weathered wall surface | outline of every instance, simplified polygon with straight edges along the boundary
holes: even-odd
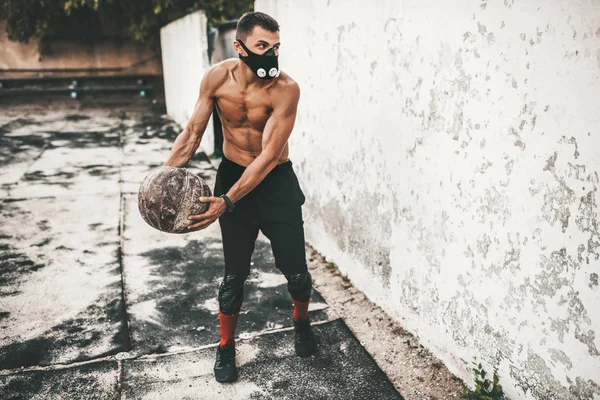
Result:
[[[160,57],[144,46],[127,39],[118,40],[110,39],[98,39],[91,43],[82,43],[75,40],[52,40],[45,44],[44,54],[41,54],[38,40],[31,40],[28,44],[10,41],[7,36],[5,24],[0,22],[0,72],[3,77],[22,77],[26,75],[44,76],[57,74],[57,70],[72,74],[76,71],[86,70],[97,75],[99,70],[108,75],[127,74],[139,74],[162,75]]]
[[[306,196],[305,216],[308,241],[342,269],[357,286],[410,329],[460,377],[471,383],[470,361],[475,354],[488,366],[497,366],[505,392],[515,399],[600,399],[600,285],[600,227],[598,199],[600,164],[600,2],[589,0],[555,1],[422,1],[288,0],[256,0],[256,9],[273,15],[281,25],[281,66],[301,84],[301,102],[290,150]]]
[[[208,58],[207,23],[206,16],[201,10],[172,22],[161,29],[161,43],[164,83],[167,112],[179,125],[185,126],[193,112],[199,94],[200,84],[203,76],[210,66]],[[201,144],[203,150],[210,155],[214,152],[214,139],[212,117],[203,136]]]

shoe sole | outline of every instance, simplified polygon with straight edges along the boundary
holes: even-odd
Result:
[[[238,376],[233,377],[219,378],[218,379],[215,375],[215,380],[220,383],[232,383],[238,380]]]
[[[237,373],[234,375],[230,376],[220,377],[218,376],[216,371],[214,371],[214,376],[216,381],[220,383],[230,383],[235,382],[238,378],[239,375]]]

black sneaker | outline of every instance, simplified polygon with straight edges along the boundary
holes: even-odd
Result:
[[[312,332],[311,326],[309,320],[300,320],[294,321],[295,335],[295,350],[296,354],[300,357],[308,357],[315,353],[316,347],[316,341],[314,336]]]
[[[235,345],[228,344],[222,347],[220,345],[217,349],[216,362],[215,360],[214,371],[215,379],[221,383],[227,383],[236,381],[238,377],[238,373],[235,360],[236,354]]]

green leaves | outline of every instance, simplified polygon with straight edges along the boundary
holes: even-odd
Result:
[[[486,378],[487,372],[483,369],[482,364],[476,362],[476,357],[473,357],[474,361],[471,363],[476,367],[472,369],[475,375],[475,390],[473,391],[467,389],[463,392],[462,397],[463,399],[474,400],[503,400],[505,399],[502,387],[499,383],[499,379],[496,367],[494,367],[493,382]]]
[[[71,19],[73,26],[78,25],[76,19],[89,18],[97,20],[101,17],[124,24],[133,39],[143,43],[156,50],[160,48],[160,28],[172,21],[198,10],[204,10],[207,16],[209,24],[236,19],[245,12],[253,10],[254,0],[50,0],[0,0],[0,20],[6,21],[6,29],[10,40],[25,42],[34,37],[42,39],[50,35],[58,28],[63,28]],[[76,39],[78,34],[73,34]]]

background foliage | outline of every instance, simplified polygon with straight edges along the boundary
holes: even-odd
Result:
[[[98,36],[98,31],[120,32],[157,50],[160,46],[159,35],[160,27],[187,14],[201,9],[205,11],[210,24],[235,19],[245,12],[253,9],[254,0],[0,0],[0,21],[6,22],[6,30],[10,40],[26,42],[33,38],[44,40],[49,37],[63,37],[67,36],[84,40]]]

